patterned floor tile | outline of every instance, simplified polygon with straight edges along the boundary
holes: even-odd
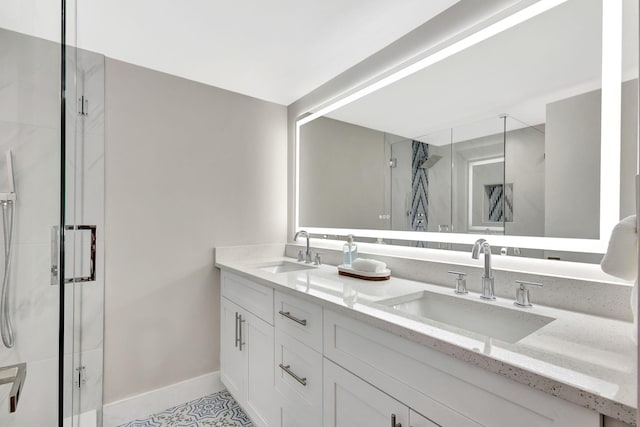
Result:
[[[166,410],[144,419],[134,420],[119,427],[242,427],[253,427],[252,422],[229,393],[225,390]]]

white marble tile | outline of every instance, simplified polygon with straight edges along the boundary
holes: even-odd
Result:
[[[58,207],[60,202],[59,175],[59,135],[55,129],[0,122],[0,191],[6,191],[8,187],[4,154],[6,150],[12,149],[16,197],[16,243],[42,243],[49,242],[51,226],[59,223]]]
[[[58,288],[49,285],[49,268],[50,250],[47,244],[19,244],[14,247],[15,253],[10,284],[11,294],[11,312],[14,325],[15,343],[14,348],[9,350],[0,345],[0,365],[16,363],[25,361],[29,362],[56,357],[57,353],[58,309]]]
[[[59,117],[59,97],[60,53],[58,45],[54,43],[6,30],[0,28],[0,63],[2,67],[0,74],[0,120],[26,124],[38,125],[54,128],[58,127]]]

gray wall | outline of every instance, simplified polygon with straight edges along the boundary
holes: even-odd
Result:
[[[300,222],[302,226],[376,229],[385,228],[385,224],[379,217],[385,210],[385,171],[388,167],[385,151],[384,133],[378,131],[323,117],[302,126],[301,131],[300,164]]]
[[[545,149],[546,157],[545,179],[546,183],[545,209],[545,227],[547,236],[595,238],[599,237],[600,166],[601,152],[600,130],[601,114],[600,106],[601,91],[597,90],[549,104],[547,108],[547,125]],[[621,152],[621,171],[620,218],[635,214],[635,184],[636,162],[638,157],[637,142],[637,119],[638,111],[637,102],[638,79],[622,83]],[[601,256],[576,254],[552,251],[547,251],[545,256],[555,256],[568,260],[598,262]],[[569,164],[572,174],[565,173]]]
[[[105,371],[104,398],[107,403],[214,371],[219,370],[219,274],[213,267],[214,246],[279,242],[286,236],[286,111],[284,107],[114,60],[106,59],[106,223],[108,238],[106,245],[105,346]]]

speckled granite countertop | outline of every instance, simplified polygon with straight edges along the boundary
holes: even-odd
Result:
[[[335,266],[325,265],[308,270],[274,274],[259,269],[266,265],[285,260],[296,263],[293,259],[280,257],[239,262],[231,260],[218,261],[215,266],[235,273],[282,292],[290,293],[426,346],[518,382],[635,426],[636,402],[636,347],[632,340],[632,323],[535,305],[526,312],[556,319],[517,342],[509,343],[424,318],[418,318],[403,314],[377,302],[387,299],[424,291],[467,300],[480,301],[477,294],[455,295],[450,288],[397,278],[382,282],[368,282],[339,275]],[[499,298],[495,301],[483,303],[518,311],[524,310],[513,306],[513,300]]]

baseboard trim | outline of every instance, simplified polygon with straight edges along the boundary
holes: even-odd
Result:
[[[103,427],[116,427],[139,418],[143,418],[166,409],[191,401],[203,396],[221,391],[225,388],[220,379],[220,371],[211,373],[143,393],[105,405],[103,409]]]

